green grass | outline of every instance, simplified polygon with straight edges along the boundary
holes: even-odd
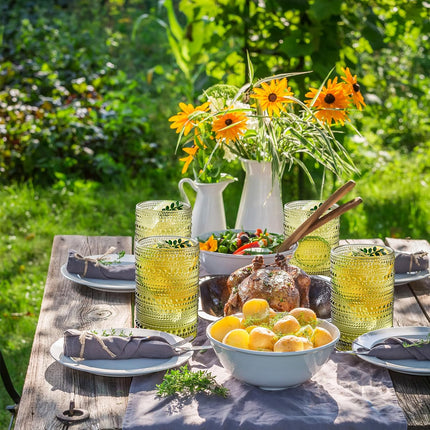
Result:
[[[104,235],[134,235],[134,210],[137,202],[151,199],[180,198],[175,180],[166,180],[156,172],[151,172],[152,180],[147,179],[126,181],[122,184],[112,185],[78,181],[71,183],[60,181],[54,188],[44,189],[29,184],[8,186],[0,190],[1,235],[0,246],[0,344],[16,387],[20,392],[24,380],[48,268],[53,236],[61,234]],[[341,217],[341,238],[377,237],[396,236],[430,240],[430,206],[429,201],[430,169],[423,150],[408,156],[396,154],[387,162],[366,171],[362,177],[356,179],[357,187],[344,200],[360,195],[365,203]],[[241,180],[227,187],[224,196],[228,226],[233,228],[243,184]],[[3,409],[11,401],[2,387],[0,393],[0,428],[5,428],[9,420],[9,414]],[[284,202],[290,199],[287,191],[284,195]]]
[[[159,192],[155,191],[148,181],[134,181],[125,185],[104,186],[93,182],[76,182],[72,184],[59,183],[54,189],[41,189],[28,185],[14,185],[3,188],[0,192],[1,233],[0,248],[0,345],[17,390],[21,391],[27,367],[49,263],[51,249],[54,236],[60,234],[104,235],[133,235],[134,227],[134,211],[136,203],[143,200],[172,197],[179,198],[176,184],[160,184]],[[11,402],[1,384],[0,393],[0,428],[5,428],[10,416],[3,408]]]

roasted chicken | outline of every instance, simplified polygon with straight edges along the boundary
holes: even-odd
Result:
[[[259,298],[266,299],[273,310],[280,312],[289,311],[297,307],[309,307],[309,290],[311,279],[305,272],[295,266],[288,264],[285,256],[278,254],[275,258],[275,265],[265,265],[263,256],[256,256],[253,260],[252,264],[239,269],[231,274],[227,281],[227,285],[230,295],[228,300],[224,308],[224,315],[230,315],[241,311],[243,303],[252,298]]]

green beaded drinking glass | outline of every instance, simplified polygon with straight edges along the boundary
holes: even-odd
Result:
[[[331,315],[332,321],[339,329],[341,333],[339,347],[350,349],[352,341],[366,332],[384,328],[392,327],[393,322],[394,270],[394,251],[389,247],[370,244],[349,244],[336,247],[331,252]]]
[[[330,272],[330,253],[331,249],[339,244],[339,238],[340,218],[337,217],[322,226],[300,240],[297,248],[291,261],[291,264],[298,266],[308,274],[313,275],[322,275],[329,276]],[[284,205],[284,231],[285,237],[289,237],[305,220],[311,216],[322,203],[322,201],[316,200],[302,200],[288,203]],[[329,210],[335,209],[339,205],[333,205]]]
[[[158,330],[171,333],[183,337],[196,336],[197,332],[198,299],[199,295],[199,244],[197,240],[186,237],[172,236],[154,236],[138,240],[135,245],[136,282],[135,321],[137,327]]]
[[[190,205],[186,203],[170,200],[155,200],[138,203],[136,206],[135,221],[135,241],[145,237],[163,235],[171,235],[189,237],[191,236],[191,228],[192,210]]]

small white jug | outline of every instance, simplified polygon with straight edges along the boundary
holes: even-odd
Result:
[[[207,232],[226,229],[226,221],[222,193],[229,183],[233,182],[233,180],[225,180],[215,183],[200,183],[188,178],[183,178],[178,182],[178,187],[182,197],[189,204],[189,198],[184,191],[184,184],[189,184],[197,194],[192,213],[192,227],[191,236],[195,237]]]

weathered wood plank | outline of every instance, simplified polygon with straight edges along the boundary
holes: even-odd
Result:
[[[83,255],[103,254],[109,246],[116,246],[118,250],[125,250],[127,254],[132,252],[132,241],[130,237],[109,237],[55,236],[53,245],[50,264],[39,319],[33,344],[32,351],[15,429],[62,429],[66,427],[55,417],[57,413],[68,409],[71,398],[75,396],[76,408],[86,408],[90,413],[90,419],[73,426],[73,429],[120,428],[127,403],[130,378],[106,378],[68,369],[53,360],[49,352],[52,343],[62,336],[65,329],[70,328],[84,329],[95,328],[132,327],[132,294],[100,292],[67,280],[60,273],[61,266],[66,262],[69,249],[75,249]]]
[[[398,399],[399,403],[403,410],[407,419],[409,429],[419,430],[430,429],[430,377],[409,375],[389,371]],[[394,326],[430,326],[430,321],[428,311],[430,307],[430,282],[427,280],[423,280],[404,285],[395,286],[394,317]],[[427,241],[419,241],[415,245],[409,241],[406,241],[406,249],[412,249],[421,250],[423,246],[428,246]],[[402,240],[395,240],[387,238],[387,244],[397,249],[404,243]]]
[[[390,375],[394,386],[399,403],[405,414],[408,425],[408,429],[413,430],[426,430],[430,429],[430,377],[424,376],[420,376],[408,375],[390,371]]]
[[[420,305],[423,313],[426,317],[430,324],[430,276],[425,279],[420,280],[414,282],[410,284],[411,289]]]

